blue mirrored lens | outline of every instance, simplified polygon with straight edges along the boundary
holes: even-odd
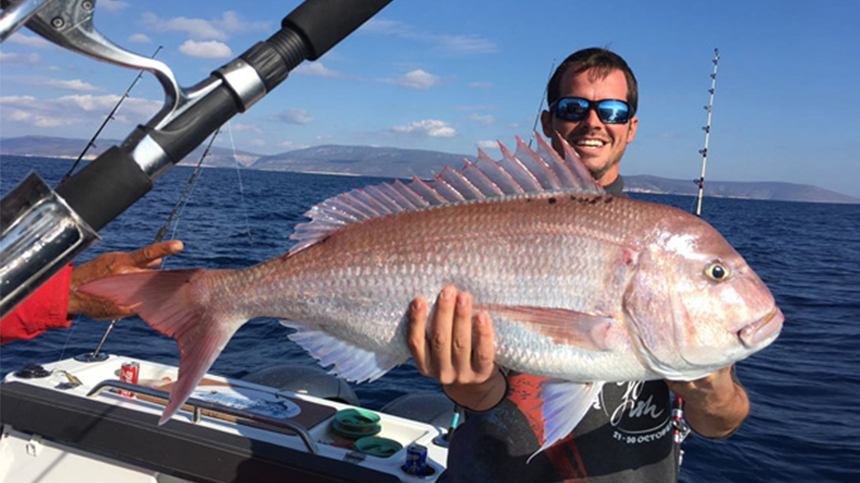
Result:
[[[558,100],[555,104],[554,114],[559,118],[574,122],[579,122],[587,116],[590,109],[594,109],[597,113],[601,121],[608,124],[620,124],[629,122],[630,106],[625,102],[620,100],[608,99],[597,101],[591,101],[583,98],[571,97]]]
[[[619,123],[627,123],[629,110],[628,106],[625,102],[617,100],[602,100],[597,105],[597,113],[602,122],[610,124]]]

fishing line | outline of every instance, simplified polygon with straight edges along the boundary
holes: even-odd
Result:
[[[220,127],[212,135],[209,142],[194,169],[177,201],[167,219],[158,232],[154,241],[156,243],[162,241],[166,234],[168,227],[175,218],[171,239],[176,239],[176,235],[181,217],[195,187],[201,173],[201,168],[204,161],[208,155],[213,144],[220,131]],[[162,268],[164,267],[166,260],[162,264]]]
[[[114,116],[126,98],[130,97],[130,93],[137,83],[143,77],[144,70],[140,70],[138,74],[105,119],[101,125],[97,130],[66,174],[62,178],[59,184],[63,183],[69,179],[83,158],[91,147],[96,147],[95,142],[103,130],[110,121],[114,119]],[[154,59],[158,53],[163,47],[159,45],[150,58]]]
[[[248,213],[246,206],[241,174],[237,153],[232,132],[231,124],[228,121],[227,126],[233,154],[234,163],[236,167],[240,196],[240,203],[245,216],[246,228],[250,246],[253,247],[254,243],[251,232]]]

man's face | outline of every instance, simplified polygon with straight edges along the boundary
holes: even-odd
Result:
[[[635,136],[639,118],[633,118],[626,124],[604,124],[594,110],[590,110],[584,119],[578,122],[573,122],[558,118],[545,110],[541,116],[543,132],[550,139],[555,150],[563,155],[563,148],[554,135],[555,131],[573,147],[598,183],[604,186],[612,183],[617,177],[621,158],[628,143],[632,142]],[[579,97],[595,101],[607,99],[627,100],[627,81],[622,71],[614,70],[602,78],[596,75],[593,68],[576,74],[571,70],[565,71],[560,83],[560,98],[569,97]]]

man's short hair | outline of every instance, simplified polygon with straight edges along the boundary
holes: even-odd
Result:
[[[600,48],[587,48],[576,52],[567,57],[556,69],[547,86],[547,104],[551,105],[560,98],[560,84],[562,77],[566,71],[571,70],[577,74],[593,68],[599,76],[605,77],[615,70],[619,70],[624,73],[627,83],[627,101],[631,109],[631,117],[636,113],[638,106],[638,84],[632,71],[622,57],[606,49]]]

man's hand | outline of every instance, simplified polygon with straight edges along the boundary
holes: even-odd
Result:
[[[670,389],[684,400],[685,419],[695,431],[705,437],[714,438],[726,437],[736,430],[749,413],[749,401],[745,390],[732,379],[732,365],[700,379],[687,382],[666,381]]]
[[[427,302],[420,298],[413,301],[408,312],[408,344],[413,357],[421,374],[438,380],[446,393],[455,403],[475,411],[491,409],[504,397],[506,386],[504,378],[494,362],[494,332],[487,313],[480,313],[472,319],[472,302],[470,294],[457,291],[456,287],[450,286],[443,289],[437,299],[429,332],[427,328]]]
[[[181,241],[174,240],[150,245],[134,252],[113,252],[104,254],[93,260],[74,267],[71,274],[70,294],[68,308],[68,315],[82,314],[94,319],[101,320],[115,319],[132,315],[130,307],[116,305],[109,300],[77,292],[77,287],[84,284],[107,277],[124,274],[143,272],[156,267],[161,264],[162,258],[179,253],[185,248]]]

